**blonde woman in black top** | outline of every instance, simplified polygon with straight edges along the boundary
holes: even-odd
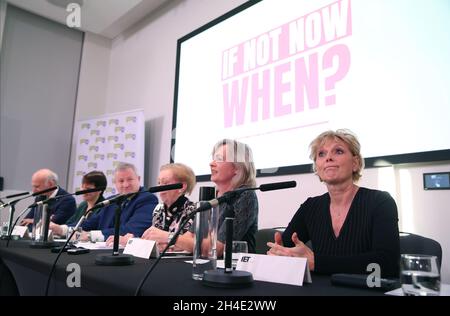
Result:
[[[306,199],[294,216],[283,234],[275,233],[275,243],[267,243],[270,248],[268,255],[280,255],[302,257],[307,258],[310,270],[322,273],[367,273],[368,264],[375,263],[379,264],[383,276],[398,276],[399,244],[398,217],[396,204],[392,197],[386,192],[360,187],[356,185],[365,164],[360,152],[360,144],[355,135],[347,130],[325,131],[313,141],[310,146],[311,150],[310,157],[313,161],[314,170],[321,181],[325,183],[328,191],[325,195]],[[303,243],[312,242],[312,249]]]

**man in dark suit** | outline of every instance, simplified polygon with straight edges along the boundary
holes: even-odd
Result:
[[[120,235],[125,235],[131,233],[135,236],[140,237],[147,228],[151,226],[153,210],[159,202],[155,195],[150,193],[140,186],[140,177],[137,173],[135,166],[133,164],[120,162],[114,172],[113,182],[119,194],[123,194],[136,193],[125,200],[120,207],[122,207],[120,219]],[[98,212],[90,217],[82,225],[83,232],[80,237],[80,240],[104,241],[110,236],[114,235],[114,220],[117,203],[112,204],[104,207]]]
[[[61,196],[67,194],[67,191],[58,186],[58,177],[56,173],[48,169],[41,169],[34,173],[31,180],[32,187],[32,191],[36,192],[56,186],[59,187],[55,190],[45,193],[45,198],[49,198],[57,196]],[[50,220],[57,224],[64,224],[74,213],[76,209],[76,200],[71,196],[67,196],[50,202],[48,206],[51,215]],[[21,225],[28,225],[33,223],[35,208],[32,208],[25,218],[21,221]]]

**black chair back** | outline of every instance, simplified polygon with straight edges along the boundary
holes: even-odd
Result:
[[[440,270],[442,259],[442,249],[440,243],[433,239],[414,234],[400,232],[400,254],[421,254],[437,256],[438,260],[439,268]]]
[[[266,244],[268,243],[266,242],[273,242],[275,233],[278,232],[282,233],[284,229],[284,227],[275,227],[277,228],[272,228],[262,229],[258,230],[255,237],[256,241],[256,254],[266,254],[269,249]]]

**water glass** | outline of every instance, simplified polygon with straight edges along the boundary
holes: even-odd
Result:
[[[7,236],[8,234],[8,232],[9,222],[7,221],[1,223],[1,230],[0,235],[3,236]]]
[[[241,253],[248,253],[248,245],[246,241],[233,241],[232,248],[232,265],[233,269],[235,269],[237,265],[240,254]],[[224,261],[225,259],[226,253],[224,253]]]
[[[403,292],[405,296],[440,296],[440,274],[436,256],[408,254],[401,254],[400,270],[401,268],[400,280]]]
[[[192,278],[195,280],[202,280],[204,272],[208,270],[216,270],[217,257],[216,246],[217,242],[218,220],[219,208],[217,207],[208,211],[197,213],[195,218],[194,225],[195,231],[194,240],[193,263]]]
[[[75,233],[72,237],[71,243],[72,242],[77,242],[81,234],[81,227],[79,227]],[[72,233],[74,229],[74,227],[69,226],[67,230],[66,239],[68,239]]]

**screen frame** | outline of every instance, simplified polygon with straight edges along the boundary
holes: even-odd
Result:
[[[178,101],[179,76],[180,70],[181,48],[182,43],[231,17],[264,0],[249,0],[243,4],[198,28],[177,40],[176,65],[175,73],[174,96],[172,118],[171,153],[170,158],[171,163],[175,162],[174,156],[175,154],[177,117]],[[450,161],[450,149],[442,150],[407,153],[392,155],[372,157],[365,158],[365,168],[371,168],[391,166],[397,164],[424,163],[444,161]],[[270,172],[264,169],[258,169],[256,177],[267,177],[288,175],[313,173],[312,163],[310,164],[294,165],[268,169]],[[210,181],[210,174],[204,175],[196,175],[196,181],[201,182]]]
[[[427,176],[438,175],[446,175],[449,180],[450,180],[450,172],[435,172],[433,173],[423,173],[423,186],[424,190],[428,191],[431,190],[450,190],[450,184],[449,186],[439,187],[428,187],[426,184],[426,180]]]

